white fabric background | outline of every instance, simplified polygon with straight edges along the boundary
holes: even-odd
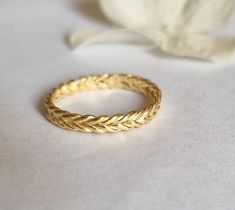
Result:
[[[202,210],[235,210],[235,66],[233,62],[218,65],[202,62],[176,59],[157,55],[151,50],[142,47],[122,45],[95,45],[73,51],[66,46],[65,37],[69,30],[84,26],[105,27],[94,18],[99,13],[92,13],[94,17],[88,15],[93,9],[85,8],[79,13],[71,3],[65,0],[25,0],[15,1],[1,0],[0,5],[0,210],[75,210],[79,209],[90,210],[134,210]],[[126,72],[146,77],[157,83],[163,91],[162,107],[158,116],[149,125],[123,133],[98,135],[71,132],[58,128],[47,121],[42,114],[43,107],[42,102],[49,90],[58,83],[87,74],[105,72]],[[107,91],[103,94],[99,92],[73,97],[79,101],[71,104],[71,99],[64,102],[64,106],[84,112],[103,113],[113,113],[133,109],[141,103],[141,98],[129,93]],[[235,21],[231,21],[230,25],[226,32],[234,32]]]

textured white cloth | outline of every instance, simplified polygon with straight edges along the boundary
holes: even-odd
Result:
[[[181,60],[160,55],[156,57],[149,53],[150,49],[124,45],[96,45],[72,51],[65,44],[65,32],[76,26],[99,26],[94,19],[87,15],[91,9],[83,8],[79,14],[67,0],[28,0],[14,1],[2,0],[0,8],[0,165],[0,210],[75,210],[79,209],[86,210],[144,210],[235,210],[235,81],[235,63],[217,65],[189,60]],[[125,72],[140,75],[151,79],[161,87],[163,94],[162,106],[158,116],[149,125],[123,133],[98,135],[72,132],[58,128],[47,121],[42,114],[43,101],[49,90],[59,83],[86,74],[103,72]],[[114,92],[107,91],[103,94],[99,92],[74,97],[79,101],[70,105],[71,99],[66,101],[61,105],[84,112],[103,113],[112,113],[134,109],[141,103],[141,99],[130,93]],[[232,21],[226,33],[234,32],[235,21]],[[111,99],[116,93],[118,97],[107,104],[102,103]]]

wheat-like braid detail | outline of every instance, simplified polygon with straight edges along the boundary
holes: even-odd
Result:
[[[126,131],[132,128],[136,128],[148,122],[155,116],[157,112],[160,107],[161,95],[161,91],[155,84],[148,80],[140,77],[131,75],[123,74],[105,74],[101,75],[95,75],[83,77],[77,80],[70,81],[59,86],[52,91],[47,98],[45,103],[47,110],[46,117],[53,123],[63,128],[76,131],[101,133],[110,132]],[[71,113],[56,107],[55,102],[64,97],[73,94],[85,91],[99,89],[111,89],[113,88],[126,89],[140,93],[149,97],[150,102],[147,106],[140,109],[136,111],[132,111],[126,114],[117,114],[112,116],[102,115],[104,116],[83,115]]]

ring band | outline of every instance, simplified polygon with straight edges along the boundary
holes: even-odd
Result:
[[[94,75],[83,77],[77,80],[70,81],[64,84],[62,84],[51,92],[47,98],[45,103],[47,110],[46,116],[52,123],[60,127],[67,129],[76,131],[100,133],[111,132],[125,131],[131,128],[136,128],[150,121],[157,113],[160,107],[161,95],[161,91],[155,84],[148,80],[140,77],[131,75],[123,74],[104,74],[102,75]],[[98,89],[123,89],[130,90],[147,96],[150,100],[149,104],[145,107],[143,107],[136,111],[132,111],[126,114],[116,114],[112,116],[102,115],[103,116],[83,115],[68,112],[57,107],[55,104],[58,100],[66,96],[77,93],[87,91]]]

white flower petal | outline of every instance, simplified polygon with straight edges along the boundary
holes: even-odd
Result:
[[[171,54],[183,57],[188,57],[197,58],[214,62],[220,62],[234,55],[235,53],[235,37],[215,37],[204,35],[185,34],[187,35],[182,35],[178,37],[172,37],[160,48],[164,51]]]
[[[235,53],[235,38],[231,37],[216,37],[204,34],[210,32],[222,25],[226,22],[234,9],[235,5],[235,0],[98,0],[102,10],[109,20],[124,27],[126,29],[115,29],[103,32],[97,32],[86,30],[80,30],[72,34],[69,41],[72,47],[95,43],[118,43],[123,42],[128,43],[132,42],[136,43],[147,44],[151,43],[165,52],[174,55],[184,57],[191,57],[214,61],[218,61],[226,59]]]
[[[184,31],[196,32],[197,33],[210,32],[213,30],[217,29],[222,26],[226,23],[233,12],[235,7],[235,0],[187,0],[189,1],[185,1],[185,3],[184,7],[181,12],[181,23]]]
[[[177,20],[176,18],[179,14],[184,4],[185,0],[97,0],[100,4],[101,9],[108,19],[115,23],[125,27],[131,28],[150,27],[163,27],[171,25],[175,25]]]
[[[68,41],[69,41],[70,46],[74,48],[76,47],[80,47],[85,45],[101,43],[132,43],[145,44],[154,43],[149,39],[143,35],[128,29],[115,29],[102,32],[100,32],[89,30],[81,29],[76,31],[71,34]]]
[[[215,29],[227,22],[228,19],[231,15],[234,10],[235,4],[235,0],[98,0],[101,8],[106,17],[113,22],[128,28],[151,27],[157,28],[161,28],[166,30],[175,32],[180,31],[207,32]]]

